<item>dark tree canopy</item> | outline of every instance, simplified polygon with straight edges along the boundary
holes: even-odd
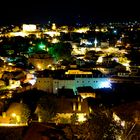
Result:
[[[38,109],[37,113],[41,118],[42,121],[45,122],[51,121],[52,118],[55,117],[57,108],[56,104],[56,100],[55,100],[54,96],[52,96],[48,95],[50,96],[46,95],[42,97],[41,97],[38,102]]]
[[[72,46],[68,43],[65,43],[59,42],[61,43],[51,44],[51,46],[49,48],[49,54],[50,54],[57,60],[62,60],[60,59],[69,60],[71,57]]]

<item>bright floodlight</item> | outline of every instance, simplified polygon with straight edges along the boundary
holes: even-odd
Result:
[[[36,79],[30,79],[29,82],[32,86],[33,85],[36,83]]]
[[[103,88],[111,88],[111,84],[110,81],[103,81],[105,82],[101,82],[100,87]]]

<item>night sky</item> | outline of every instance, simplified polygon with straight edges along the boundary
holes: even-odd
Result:
[[[112,2],[105,0],[64,0],[66,1],[58,0],[43,0],[45,1],[39,0],[34,0],[34,2],[29,0],[19,1],[21,0],[15,1],[10,1],[6,0],[1,3],[0,8],[0,24],[13,24],[22,22],[37,23],[44,23],[50,20],[54,22],[57,22],[65,24],[70,23],[81,21],[86,23],[91,22],[101,21],[116,20],[120,19],[122,20],[131,19],[129,20],[134,19],[138,20],[140,19],[139,4],[133,0],[131,3],[129,1],[117,0],[112,0]]]

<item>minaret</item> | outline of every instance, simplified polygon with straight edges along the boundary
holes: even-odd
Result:
[[[96,38],[95,37],[94,43],[95,49],[97,47],[97,43],[98,43]]]

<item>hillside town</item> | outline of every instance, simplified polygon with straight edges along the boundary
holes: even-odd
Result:
[[[102,140],[125,140],[140,139],[139,131],[140,129],[140,97],[139,93],[140,87],[140,23],[133,21],[135,22],[113,23],[103,23],[91,25],[78,25],[74,27],[66,25],[56,25],[58,24],[49,22],[46,24],[27,24],[3,26],[0,27],[0,127],[4,128],[2,133],[0,129],[0,138],[5,134],[4,129],[8,128],[13,129],[17,132],[11,132],[11,130],[5,130],[13,134],[10,140],[19,140],[22,138],[25,140],[41,140],[39,139],[52,140],[56,139],[59,140]],[[22,137],[23,129],[27,130]],[[18,139],[14,139],[16,135]],[[20,129],[16,130],[19,126]]]

